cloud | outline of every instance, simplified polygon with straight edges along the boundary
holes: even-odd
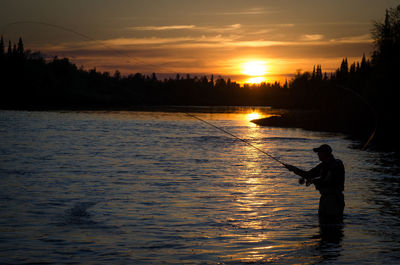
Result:
[[[134,30],[151,31],[158,31],[173,30],[192,29],[193,29],[197,26],[193,25],[170,25],[166,26],[147,26],[129,27],[128,29]]]
[[[152,37],[148,37],[146,38],[117,38],[100,41],[98,41],[93,43],[94,45],[102,43],[103,45],[122,46],[144,45],[159,45],[175,43],[190,42],[194,40],[194,38],[190,37],[172,37],[168,38]]]
[[[241,28],[241,24],[233,24],[229,26],[231,27],[229,28],[233,29],[237,29]]]
[[[178,30],[191,30],[195,31],[214,32],[224,32],[228,31],[239,30],[242,26],[241,24],[237,23],[238,24],[234,24],[222,26],[207,26],[185,25],[173,25],[151,26],[144,26],[130,27],[126,28],[129,30],[140,31],[157,31]]]
[[[288,27],[286,28],[290,27],[294,27],[296,25],[291,23],[286,23],[284,24],[278,24],[275,26],[280,27]]]
[[[303,35],[301,39],[305,41],[315,41],[322,40],[324,36],[325,35],[319,34],[306,34],[304,35]]]
[[[306,34],[302,36],[297,40],[280,41],[276,40],[260,39],[256,39],[248,40],[239,34],[232,34],[228,35],[220,34],[214,34],[193,36],[163,37],[122,38],[116,38],[104,40],[69,43],[60,44],[52,47],[52,50],[71,50],[80,49],[83,47],[89,47],[93,50],[110,50],[129,51],[133,49],[148,50],[157,50],[166,48],[171,49],[225,49],[248,48],[263,48],[280,47],[290,49],[297,47],[328,47],[333,45],[356,44],[361,44],[368,45],[373,41],[369,35],[365,35],[350,37],[345,37],[327,40],[323,40],[325,35],[319,34]],[[241,24],[232,25],[233,28],[239,28]]]
[[[300,47],[325,47],[342,44],[369,44],[373,41],[369,34],[349,37],[334,38],[327,40],[325,36],[321,34],[306,34],[301,36],[296,40],[287,40],[283,41],[277,40],[273,40],[273,35],[269,39],[259,38],[259,35],[254,38],[249,38],[249,35],[237,34],[221,34],[217,33],[215,34],[189,35],[185,36],[169,37],[145,37],[123,38],[117,38],[95,41],[90,41],[69,43],[65,43],[54,46],[52,50],[70,50],[79,49],[83,47],[90,47],[91,49],[106,50],[120,50],[122,51],[135,49],[150,50],[155,50],[164,48],[173,49],[201,49],[199,48],[209,49],[213,48],[215,49],[256,48],[285,47],[289,48]],[[237,29],[242,28],[241,24],[233,24],[228,28]]]
[[[346,43],[350,44],[355,43],[372,43],[373,41],[373,40],[370,34],[366,34],[362,35],[356,36],[337,38],[335,39],[331,39],[330,42],[335,43]]]
[[[228,16],[233,15],[259,15],[267,13],[267,12],[264,8],[260,7],[254,7],[256,8],[251,8],[244,10],[238,10],[221,12],[213,13],[216,15],[224,15]],[[268,11],[268,13],[271,13],[271,11]]]

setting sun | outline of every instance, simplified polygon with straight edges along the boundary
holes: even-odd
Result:
[[[251,76],[262,76],[266,74],[267,72],[267,66],[265,61],[249,61],[251,62],[247,62],[242,65],[243,70],[243,74]]]
[[[247,61],[241,64],[242,71],[242,74],[247,75],[248,77],[244,82],[244,83],[255,84],[259,84],[263,82],[267,82],[267,78],[265,76],[267,73],[268,68],[267,63],[266,61],[260,60],[250,60],[252,61]]]

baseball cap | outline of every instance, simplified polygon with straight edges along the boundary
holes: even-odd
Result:
[[[320,152],[332,153],[332,148],[327,144],[322,144],[322,145],[316,148],[313,148],[313,151],[317,153]]]

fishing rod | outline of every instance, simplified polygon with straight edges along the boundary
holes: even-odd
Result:
[[[241,141],[251,147],[264,154],[273,160],[286,167],[286,164],[281,161],[277,158],[273,156],[265,151],[252,144],[246,140],[239,137],[226,130],[215,125],[202,119],[195,115],[186,112],[182,112],[185,114],[206,124],[213,127],[214,128],[227,134],[236,139]]]

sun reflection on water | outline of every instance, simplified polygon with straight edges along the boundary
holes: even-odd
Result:
[[[249,113],[247,114],[247,118],[250,122],[252,120],[261,118],[261,115],[257,112],[251,112],[253,113]]]
[[[274,212],[273,203],[267,194],[274,194],[273,189],[274,185],[266,185],[270,180],[265,177],[265,164],[263,155],[250,146],[246,145],[238,146],[237,152],[243,154],[243,169],[238,180],[242,183],[240,191],[240,196],[237,196],[234,211],[235,215],[230,219],[230,223],[235,227],[237,231],[230,231],[238,241],[248,244],[254,245],[254,247],[249,246],[245,251],[230,254],[233,260],[239,260],[245,262],[256,262],[269,259],[268,249],[273,248],[270,242],[271,238],[271,232],[268,226],[268,217],[270,212]],[[246,135],[240,136],[247,140],[253,145],[262,149],[262,144],[259,140],[261,137],[260,128],[250,126],[246,131]],[[255,112],[247,113],[247,119],[250,120],[262,117],[259,113]],[[262,248],[259,244],[265,244]],[[270,192],[268,188],[272,189]]]

